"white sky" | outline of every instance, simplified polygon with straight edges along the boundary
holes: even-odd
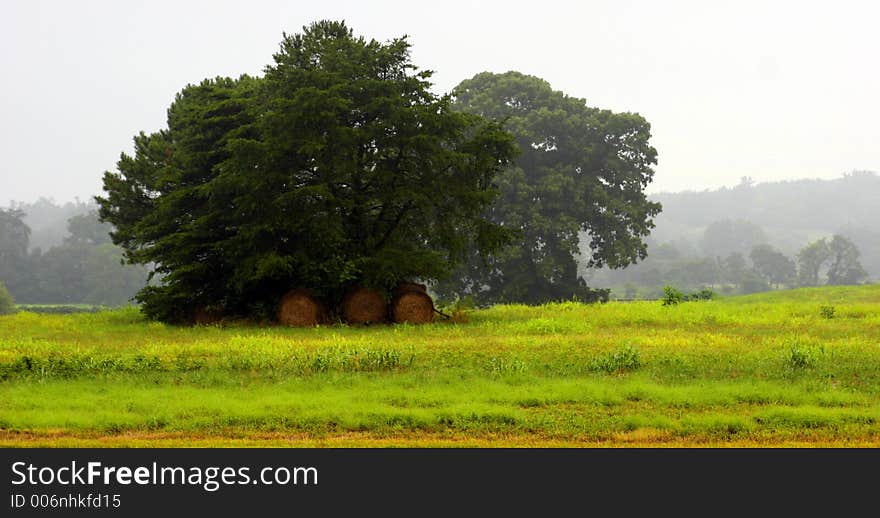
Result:
[[[120,152],[132,150],[131,139],[138,131],[155,131],[165,125],[165,111],[179,89],[207,77],[260,74],[283,36],[319,19],[345,19],[358,35],[384,40],[408,33],[415,65],[435,71],[435,91],[445,92],[478,72],[516,70],[546,79],[556,89],[587,100],[591,106],[641,113],[652,124],[653,142],[660,157],[651,191],[698,190],[736,184],[743,175],[760,182],[800,178],[834,178],[853,169],[880,170],[880,4],[873,2],[748,1],[726,2],[642,1],[532,2],[448,1],[440,3],[341,1],[67,1],[1,0],[0,17],[0,206],[11,200],[32,201],[42,194],[63,201],[100,194],[102,172],[114,168]]]

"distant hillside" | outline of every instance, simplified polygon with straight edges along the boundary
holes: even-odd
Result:
[[[745,220],[761,226],[766,232],[774,245],[786,252],[795,253],[806,241],[834,233],[842,233],[855,240],[857,245],[871,245],[861,240],[880,237],[880,176],[872,172],[855,172],[834,180],[801,180],[751,185],[745,182],[734,188],[724,188],[713,191],[656,194],[649,197],[663,204],[663,210],[656,220],[657,226],[652,235],[656,242],[674,241],[681,238],[699,239],[703,230],[713,222],[726,219]]]
[[[697,192],[662,193],[651,195],[651,199],[662,203],[663,211],[656,219],[656,226],[649,239],[649,260],[652,250],[656,254],[669,253],[670,248],[675,248],[675,253],[690,257],[716,257],[715,250],[709,250],[704,235],[706,228],[713,223],[727,220],[749,223],[760,227],[767,242],[792,258],[806,243],[837,233],[851,239],[861,251],[861,262],[873,280],[880,279],[880,176],[875,172],[857,171],[834,180],[809,179],[755,184],[746,179],[737,187]],[[595,272],[589,283],[596,286],[611,285],[621,280],[614,272]],[[747,256],[749,251],[743,249],[742,254]]]

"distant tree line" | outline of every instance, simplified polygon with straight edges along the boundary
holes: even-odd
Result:
[[[72,303],[87,303],[113,306],[127,304],[135,293],[146,284],[146,268],[122,264],[122,250],[110,242],[110,225],[99,222],[96,210],[71,216],[66,223],[66,237],[62,237],[62,242],[45,250],[30,247],[31,228],[24,222],[26,214],[22,209],[0,209],[0,284],[4,284],[17,303],[51,304]]]
[[[870,278],[880,279],[880,197],[880,174],[868,171],[853,171],[831,180],[810,179],[760,183],[744,177],[738,186],[708,191],[651,194],[650,199],[663,203],[664,211],[656,219],[656,226],[651,233],[653,244],[671,243],[684,255],[695,257],[725,257],[736,250],[748,257],[752,246],[759,243],[769,243],[793,259],[804,245],[820,238],[838,234],[852,241],[861,252],[860,261]],[[706,233],[708,223],[719,227],[710,235]]]
[[[614,286],[616,295],[623,298],[652,297],[661,296],[664,284],[690,289],[709,287],[727,293],[751,293],[776,289],[828,285],[844,285],[857,284],[867,280],[868,275],[860,260],[860,250],[848,237],[837,234],[809,242],[791,257],[769,243],[765,232],[755,224],[740,220],[723,220],[710,224],[705,230],[700,243],[703,249],[718,252],[713,256],[696,256],[683,253],[674,243],[651,244],[648,259],[639,264],[618,272],[605,271],[600,274],[600,283]]]

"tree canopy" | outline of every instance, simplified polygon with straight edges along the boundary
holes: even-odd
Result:
[[[769,244],[768,243],[755,245],[750,252],[750,257],[754,266],[755,271],[765,279],[768,283],[776,285],[778,287],[783,284],[792,285],[796,279],[797,271],[795,262]]]
[[[28,244],[31,230],[23,221],[24,214],[21,210],[12,209],[8,210],[0,209],[0,282],[4,283],[9,290],[15,292],[28,280],[23,273],[27,258]]]
[[[15,311],[15,303],[13,297],[2,282],[0,282],[0,315],[10,314]]]
[[[854,243],[841,235],[835,234],[832,238],[828,245],[830,263],[827,274],[828,278],[828,284],[835,285],[841,285],[856,284],[865,279],[867,275],[859,260],[860,252]]]
[[[587,106],[586,101],[552,89],[545,80],[515,72],[496,74],[486,72],[463,82],[453,92],[458,110],[504,121],[505,127],[514,134],[521,153],[516,162],[499,176],[500,196],[486,214],[491,221],[518,234],[516,245],[487,260],[474,256],[453,278],[439,287],[447,295],[472,295],[484,302],[512,301],[535,302],[576,297],[589,300],[596,296],[579,273],[576,259],[582,250],[587,250],[587,267],[623,267],[645,257],[646,245],[643,240],[653,226],[652,218],[660,212],[660,204],[647,201],[644,190],[653,177],[652,165],[656,163],[656,150],[649,144],[650,125],[643,117],[632,113],[617,113]]]
[[[451,98],[430,93],[430,71],[419,71],[411,62],[406,37],[383,43],[357,36],[342,22],[321,21],[304,28],[301,34],[285,35],[263,77],[218,78],[185,87],[168,110],[168,129],[135,137],[135,156],[122,155],[115,172],[104,173],[105,196],[97,198],[102,219],[114,225],[113,241],[124,248],[129,261],[153,265],[164,283],[143,289],[138,296],[147,315],[167,321],[183,321],[196,306],[216,306],[233,313],[269,314],[283,291],[301,286],[332,298],[354,283],[385,289],[404,279],[434,280],[447,274],[473,249],[489,254],[509,239],[506,230],[483,216],[497,194],[493,178],[516,154],[512,137],[495,121],[453,110]]]
[[[144,268],[122,265],[122,250],[108,242],[111,226],[99,222],[97,213],[93,211],[71,217],[67,225],[69,236],[63,239],[63,243],[43,251],[37,248],[29,251],[29,227],[23,223],[24,214],[21,210],[0,211],[0,282],[6,285],[11,293],[19,303],[90,303],[116,306],[128,303],[136,291],[145,285],[146,275]]]
[[[803,247],[797,254],[799,283],[803,286],[815,286],[819,284],[820,271],[831,257],[831,252],[828,246],[826,239],[822,238]]]

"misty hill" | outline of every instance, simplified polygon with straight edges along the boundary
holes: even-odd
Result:
[[[762,227],[771,239],[772,243],[786,253],[796,253],[807,241],[835,233],[846,234],[860,244],[856,238],[863,233],[877,237],[880,230],[880,177],[876,173],[861,171],[847,174],[837,180],[803,180],[753,184],[746,180],[734,188],[724,188],[713,191],[652,194],[651,199],[663,203],[663,210],[656,220],[657,226],[651,235],[656,242],[674,241],[683,238],[699,240],[704,229],[713,222],[728,219],[749,221]]]
[[[659,258],[724,258],[731,250],[718,245],[719,235],[709,236],[706,231],[712,224],[733,223],[741,232],[744,227],[751,231],[752,244],[767,243],[792,258],[805,244],[836,233],[848,238],[861,250],[861,263],[872,279],[880,279],[880,176],[873,172],[856,171],[834,180],[809,179],[756,184],[746,177],[737,187],[697,192],[662,193],[651,195],[650,199],[663,203],[662,213],[655,219],[656,227],[649,238],[649,258],[642,264],[632,266],[623,271],[644,269]],[[625,273],[602,270],[594,273],[588,282],[601,288],[635,280]],[[744,236],[730,234],[727,238],[731,248],[735,249]],[[749,249],[740,249],[741,254],[748,257]]]

